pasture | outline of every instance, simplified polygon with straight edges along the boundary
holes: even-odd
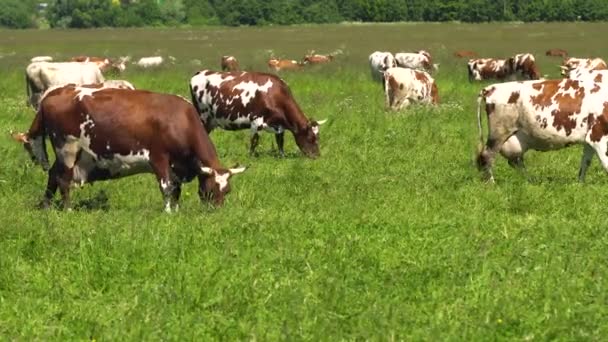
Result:
[[[608,334],[608,236],[603,212],[608,202],[608,178],[595,158],[584,185],[576,180],[583,147],[577,146],[554,152],[526,154],[527,176],[510,168],[502,157],[496,158],[495,185],[482,183],[473,161],[477,147],[476,98],[484,83],[468,83],[464,59],[453,58],[453,51],[464,48],[488,57],[506,57],[523,51],[535,54],[542,74],[558,77],[560,59],[543,56],[548,48],[565,48],[574,56],[608,57],[605,34],[608,24],[362,24],[284,27],[180,29],[113,29],[78,31],[0,31],[0,195],[0,340],[413,340],[603,340]],[[273,135],[261,134],[258,156],[248,156],[249,132],[214,131],[211,135],[223,165],[246,164],[248,171],[231,179],[232,190],[222,208],[203,206],[198,199],[196,181],[184,185],[180,213],[166,215],[154,175],[141,175],[90,185],[72,192],[74,212],[35,209],[46,185],[46,174],[31,162],[21,147],[10,139],[9,130],[27,131],[34,112],[26,106],[24,70],[31,56],[50,55],[59,60],[82,54],[111,56],[175,56],[176,62],[145,71],[130,64],[121,76],[140,88],[189,96],[188,83],[192,73],[203,68],[219,69],[220,55],[234,54],[244,69],[268,71],[265,63],[271,51],[278,57],[300,59],[312,49],[319,53],[343,50],[333,63],[282,74],[305,113],[316,119],[330,119],[321,129],[321,157],[315,161],[302,157],[289,133],[285,139],[286,158],[278,159]],[[399,113],[384,111],[382,85],[372,82],[366,57],[375,50],[398,52],[427,49],[440,64],[437,79],[441,104],[437,107],[416,106]]]

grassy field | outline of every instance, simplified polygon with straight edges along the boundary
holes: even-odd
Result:
[[[580,146],[555,152],[527,154],[528,179],[510,168],[502,158],[497,158],[495,186],[482,183],[473,163],[478,138],[475,115],[477,94],[482,85],[468,83],[464,61],[451,57],[455,49],[471,49],[485,56],[505,57],[522,51],[536,54],[542,74],[557,77],[559,60],[543,56],[547,48],[565,48],[576,56],[608,57],[605,35],[608,24],[436,24],[350,25],[248,28],[58,31],[0,31],[0,216],[0,340],[369,340],[604,340],[608,334],[608,225],[602,214],[608,202],[608,178],[595,159],[584,185],[576,180],[582,150]],[[308,117],[330,120],[321,130],[321,158],[309,161],[300,155],[291,136],[286,136],[287,158],[277,159],[272,135],[261,135],[258,158],[248,156],[249,132],[214,131],[211,136],[225,166],[242,163],[250,169],[234,178],[224,207],[213,209],[199,203],[196,182],[185,185],[180,213],[164,215],[162,199],[153,175],[141,175],[87,186],[72,192],[76,211],[35,210],[46,183],[46,176],[7,135],[8,130],[27,130],[34,114],[25,105],[24,69],[32,55],[53,55],[57,60],[79,54],[140,57],[157,54],[176,57],[175,64],[144,71],[131,66],[122,77],[142,88],[188,96],[188,78],[200,68],[218,69],[221,54],[234,54],[246,69],[266,71],[265,61],[270,54],[299,60],[308,49],[324,53],[342,49],[334,64],[282,74]],[[400,113],[385,112],[381,85],[371,82],[366,57],[375,50],[406,51],[427,48],[441,65],[436,76],[442,104],[436,108],[416,107]]]

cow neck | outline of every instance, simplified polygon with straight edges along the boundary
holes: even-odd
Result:
[[[286,111],[287,117],[287,124],[291,124],[291,131],[297,132],[302,130],[306,130],[309,121],[304,114],[297,104],[295,102],[290,105],[290,109]]]

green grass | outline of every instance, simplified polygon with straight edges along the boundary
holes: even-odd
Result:
[[[608,198],[608,177],[595,160],[584,185],[577,182],[580,146],[555,152],[527,154],[528,179],[511,169],[501,157],[497,158],[495,186],[482,183],[472,161],[478,141],[475,114],[476,96],[482,84],[468,84],[464,62],[450,56],[455,49],[472,49],[485,56],[507,56],[519,52],[534,52],[544,75],[557,76],[559,60],[543,56],[546,48],[567,48],[572,55],[608,57],[604,36],[608,24],[397,24],[170,30],[0,31],[0,155],[0,340],[530,340],[601,340],[608,336],[608,240],[604,212]],[[323,54],[341,48],[344,52],[333,64],[283,75],[307,116],[330,121],[321,128],[321,158],[313,161],[300,156],[291,136],[286,136],[287,159],[277,159],[272,135],[262,134],[258,157],[248,156],[249,132],[216,131],[211,135],[223,163],[229,167],[238,162],[250,168],[232,179],[232,189],[222,209],[200,205],[196,182],[185,185],[179,214],[165,215],[161,196],[153,175],[140,175],[73,190],[74,212],[35,210],[46,183],[46,175],[5,132],[27,129],[34,115],[25,105],[23,71],[30,56],[50,54],[60,59],[79,54],[139,57],[158,53],[177,57],[177,64],[146,72],[132,67],[122,76],[140,88],[186,95],[189,78],[199,68],[218,69],[221,54],[234,54],[246,68],[263,71],[270,48],[279,56],[298,59],[311,48]],[[366,57],[375,50],[406,51],[427,48],[441,64],[437,79],[442,103],[438,108],[415,107],[400,113],[384,112],[381,85],[371,82]]]

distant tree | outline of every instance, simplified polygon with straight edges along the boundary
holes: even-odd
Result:
[[[7,0],[0,0],[0,21],[0,26],[11,28],[30,28],[35,26],[34,18],[32,14],[34,8],[31,1]]]

